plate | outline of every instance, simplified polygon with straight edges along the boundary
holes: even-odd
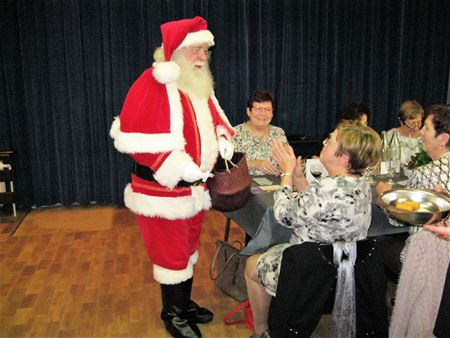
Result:
[[[450,210],[450,195],[443,193],[439,193],[432,190],[424,189],[399,189],[387,191],[378,197],[377,204],[388,212],[390,216],[400,221],[419,226],[431,221],[435,222],[447,217]],[[397,202],[402,202],[409,200],[420,203],[420,208],[415,211],[409,211],[397,208],[395,206]]]

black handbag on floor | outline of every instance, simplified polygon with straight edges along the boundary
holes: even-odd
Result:
[[[219,240],[216,243],[217,250],[211,263],[210,270],[210,277],[214,282],[217,288],[219,288],[222,292],[241,302],[248,298],[244,274],[247,256],[241,255],[239,250],[242,248],[242,244],[237,241],[232,244],[237,243],[241,246],[239,248],[227,242]]]

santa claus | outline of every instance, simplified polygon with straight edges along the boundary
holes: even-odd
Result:
[[[110,134],[118,151],[129,154],[134,160],[131,182],[125,189],[125,205],[136,214],[139,227],[149,256],[153,264],[154,279],[160,283],[163,307],[161,317],[168,331],[175,337],[202,337],[196,324],[212,322],[213,315],[210,311],[197,305],[190,297],[194,267],[198,259],[199,240],[204,212],[212,206],[205,180],[209,179],[219,151],[223,158],[231,159],[234,147],[230,141],[234,131],[214,95],[213,80],[209,67],[209,48],[214,45],[214,37],[207,29],[207,22],[201,17],[164,23],[161,27],[163,45],[154,52],[155,61],[152,67],[144,71],[131,87],[120,115],[113,123]]]

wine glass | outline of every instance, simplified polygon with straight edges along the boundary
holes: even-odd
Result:
[[[389,178],[388,183],[393,184],[394,184],[393,177],[397,171],[398,161],[394,159],[394,160],[387,161],[386,165],[388,173],[389,173]]]
[[[312,164],[310,168],[310,172],[313,177],[317,180],[321,177],[323,173],[322,170],[322,166],[318,164]]]

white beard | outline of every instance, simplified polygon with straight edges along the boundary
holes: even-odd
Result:
[[[214,83],[208,62],[203,63],[201,68],[196,67],[180,53],[177,51],[172,54],[172,60],[178,64],[181,70],[177,83],[178,88],[182,91],[191,96],[195,96],[199,98],[208,98],[212,96],[213,92]]]

